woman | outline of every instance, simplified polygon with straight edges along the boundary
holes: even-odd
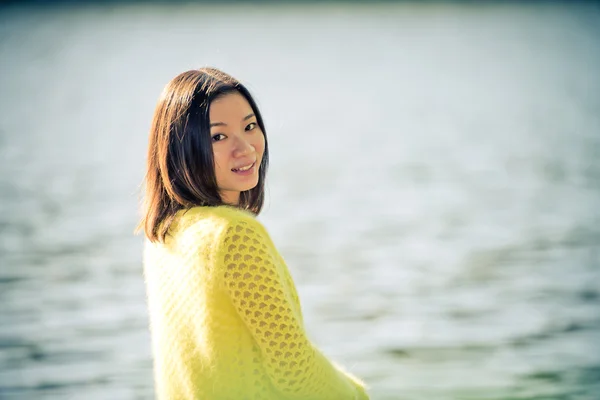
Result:
[[[144,263],[153,347],[155,386],[158,399],[324,399],[368,399],[363,383],[330,362],[306,337],[297,293],[286,265],[263,226],[255,218],[263,206],[265,177],[268,164],[268,148],[264,124],[260,113],[248,90],[234,78],[216,69],[205,68],[185,72],[174,78],[165,88],[158,102],[149,136],[145,199],[141,224],[148,239],[144,254]]]

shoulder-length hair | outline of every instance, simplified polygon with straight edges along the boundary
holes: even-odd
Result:
[[[181,73],[168,83],[162,92],[155,110],[149,136],[146,173],[144,182],[145,186],[145,196],[142,208],[142,217],[138,229],[143,229],[148,240],[163,242],[175,215],[178,211],[196,206],[217,206],[225,204],[219,194],[215,175],[209,115],[210,105],[217,98],[235,92],[241,94],[249,103],[265,138],[265,147],[260,167],[258,184],[250,190],[241,192],[238,207],[256,214],[261,211],[264,201],[264,184],[269,159],[266,132],[262,117],[256,104],[246,87],[229,75],[214,68],[204,68]]]

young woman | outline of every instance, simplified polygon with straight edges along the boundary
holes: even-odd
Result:
[[[368,399],[363,383],[328,360],[307,338],[297,293],[287,267],[265,229],[255,218],[263,206],[265,177],[269,158],[265,127],[260,113],[248,90],[234,78],[216,69],[206,68],[184,72],[174,78],[165,88],[158,102],[149,136],[145,199],[141,224],[147,237],[144,255],[144,264],[153,348],[156,397],[166,400],[191,399],[213,400],[304,399],[309,400]]]

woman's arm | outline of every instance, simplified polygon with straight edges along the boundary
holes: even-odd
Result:
[[[261,350],[265,367],[275,388],[290,398],[334,400],[368,399],[363,385],[359,380],[335,367],[308,339],[297,311],[293,308],[292,296],[284,283],[280,270],[281,266],[277,264],[276,250],[269,236],[257,220],[232,222],[224,231],[217,254],[219,264],[223,266],[223,275],[224,283],[235,307],[259,346]]]

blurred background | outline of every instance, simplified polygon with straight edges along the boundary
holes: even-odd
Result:
[[[600,5],[596,2],[382,2],[152,3],[134,2],[82,3],[74,2],[4,3],[0,11],[0,399],[152,399],[152,365],[141,258],[143,239],[135,235],[148,132],[154,107],[163,86],[178,73],[195,67],[216,66],[245,82],[256,97],[266,121],[272,159],[266,208],[260,216],[288,263],[298,287],[310,337],[326,354],[369,382],[372,399],[600,400]]]

